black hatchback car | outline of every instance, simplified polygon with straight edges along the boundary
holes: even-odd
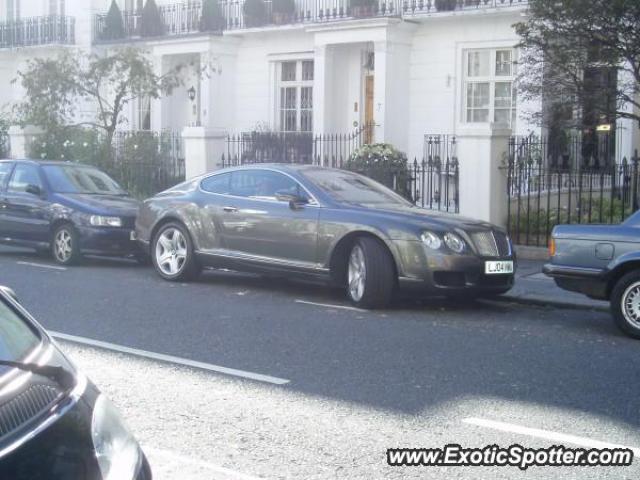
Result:
[[[20,306],[12,292],[0,286],[0,479],[20,480],[152,480],[150,467],[138,443],[126,427],[114,406],[60,351],[44,329]]]
[[[69,162],[22,160],[2,160],[0,164],[0,243],[30,247],[44,251],[50,251],[56,261],[64,265],[76,263],[86,254],[125,256],[137,255],[141,252],[133,238],[133,230],[139,202],[132,198],[108,175],[95,167]]]

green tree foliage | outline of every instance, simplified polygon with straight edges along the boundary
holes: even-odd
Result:
[[[267,20],[267,8],[264,0],[245,0],[242,7],[246,26],[250,28],[253,27],[258,27],[265,24]]]
[[[217,0],[204,0],[202,6],[202,14],[200,22],[200,31],[205,32],[214,31],[214,32],[223,30],[225,26],[225,21],[219,4]]]
[[[164,22],[159,9],[155,1],[156,0],[147,0],[147,1],[143,8],[141,18],[141,25],[140,29],[142,37],[152,37],[164,35],[165,31]]]
[[[559,119],[568,123],[577,114],[579,125],[584,123],[583,115],[592,116],[594,121],[618,118],[629,118],[640,121],[640,99],[637,94],[640,81],[640,36],[637,29],[640,24],[640,2],[636,0],[529,0],[526,20],[514,26],[521,39],[519,44],[520,56],[518,63],[518,92],[521,99],[538,101],[542,99],[547,107],[533,117],[545,124],[545,116],[557,117],[559,112],[565,112]]]
[[[103,34],[103,38],[108,40],[121,39],[125,37],[125,29],[122,14],[115,0],[113,0],[105,20],[105,29]]]

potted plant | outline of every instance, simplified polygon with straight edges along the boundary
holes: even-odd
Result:
[[[267,20],[267,8],[264,0],[245,0],[242,8],[246,27],[250,28],[259,27],[265,24]]]
[[[295,0],[272,0],[272,12],[273,22],[278,25],[286,24],[292,22],[294,15],[296,6],[295,4]]]
[[[435,0],[435,4],[437,11],[452,11],[455,9],[456,5],[456,0]]]
[[[376,12],[377,8],[377,0],[350,0],[350,8],[352,16],[358,18],[365,18],[374,16]]]
[[[102,39],[109,40],[121,39],[125,37],[125,29],[122,14],[115,0],[113,0],[105,19],[105,27],[103,32]]]
[[[202,13],[200,21],[200,31],[205,32],[218,32],[224,30],[226,22],[219,4],[217,0],[204,0],[202,6]]]
[[[148,0],[143,8],[140,22],[141,22],[140,32],[142,37],[149,37],[162,36],[165,32],[164,22],[155,0]]]

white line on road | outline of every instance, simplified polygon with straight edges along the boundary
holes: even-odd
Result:
[[[68,269],[65,267],[56,266],[44,264],[35,263],[31,262],[17,261],[17,264],[22,265],[36,267],[50,269],[64,271]]]
[[[143,451],[148,454],[160,456],[160,457],[189,465],[201,467],[229,477],[235,480],[259,480],[259,477],[256,477],[238,472],[228,468],[192,458],[166,450],[143,445]]]
[[[361,309],[354,307],[346,306],[342,305],[326,304],[307,301],[296,299],[295,302],[296,303],[315,306],[327,308],[337,309],[341,309],[360,312],[365,313],[369,313],[368,310]]]
[[[232,368],[210,364],[174,356],[157,353],[128,347],[92,339],[50,331],[49,333],[56,338],[74,343],[81,344],[136,356],[158,361],[181,365],[248,379],[263,382],[279,385],[290,383],[290,380]]]
[[[627,448],[632,450],[636,455],[640,455],[640,448],[621,445],[591,439],[586,437],[582,437],[546,430],[526,427],[514,424],[472,417],[461,420],[464,423],[492,429],[507,432],[550,440],[555,442],[568,443],[585,447],[594,448]]]

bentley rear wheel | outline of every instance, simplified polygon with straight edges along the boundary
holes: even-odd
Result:
[[[610,300],[611,307],[614,319],[617,325],[622,331],[631,336],[640,339],[640,271],[633,271],[628,273],[618,280],[613,289]]]

